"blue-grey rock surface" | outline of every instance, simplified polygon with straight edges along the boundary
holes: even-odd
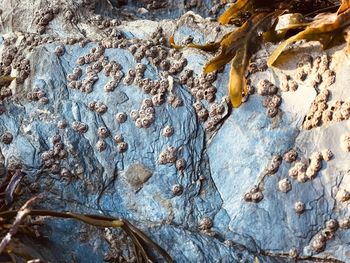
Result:
[[[169,253],[176,262],[295,262],[350,262],[350,215],[348,209],[350,197],[350,101],[349,80],[350,60],[340,46],[325,52],[315,43],[301,43],[291,56],[274,69],[266,68],[264,64],[273,47],[264,45],[251,62],[258,68],[250,73],[251,91],[248,100],[237,109],[230,109],[227,98],[228,66],[221,72],[204,76],[201,70],[213,54],[188,48],[179,51],[168,47],[168,38],[173,34],[176,44],[191,41],[202,43],[218,40],[226,33],[234,29],[189,12],[178,18],[189,8],[203,15],[215,14],[219,7],[209,1],[184,3],[176,10],[176,1],[128,1],[77,1],[52,2],[3,0],[0,4],[1,13],[0,28],[1,74],[16,76],[16,80],[1,90],[0,141],[1,161],[8,167],[19,163],[25,172],[26,196],[41,194],[46,197],[37,206],[54,210],[109,215],[130,220]],[[48,239],[42,246],[42,258],[52,262],[133,262],[132,247],[121,231],[97,228],[66,220],[47,219],[43,230]],[[267,96],[263,93],[266,85],[276,90]],[[157,18],[152,20],[130,20],[136,17]],[[305,73],[306,78],[300,78],[300,70]]]

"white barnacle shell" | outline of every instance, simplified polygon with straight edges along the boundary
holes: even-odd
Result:
[[[299,201],[294,204],[294,209],[296,213],[301,214],[305,211],[305,204],[303,202]]]
[[[124,137],[120,134],[118,134],[114,136],[114,139],[116,143],[120,143],[124,142]]]
[[[313,239],[312,245],[312,249],[316,252],[322,252],[324,250],[325,246],[325,241],[321,240],[317,238],[314,241]]]
[[[109,136],[109,132],[107,128],[105,127],[99,127],[98,130],[98,136],[101,138],[105,138]]]
[[[177,159],[175,165],[177,170],[179,171],[183,171],[185,169],[186,165],[186,161],[183,159]]]
[[[209,230],[213,225],[213,223],[211,219],[207,217],[204,217],[204,218],[200,220],[199,225],[199,229],[202,230]]]
[[[166,152],[161,152],[159,156],[158,161],[160,164],[166,164],[167,162],[167,152],[165,151]]]
[[[346,201],[350,200],[350,192],[345,189],[340,189],[342,190],[338,191],[337,195],[338,199],[342,202],[346,202]]]
[[[118,123],[123,123],[127,120],[127,116],[125,112],[118,112],[116,115],[116,119]]]
[[[101,152],[105,150],[107,146],[105,141],[103,140],[98,140],[97,144],[96,142],[96,147],[97,151]]]
[[[142,120],[141,118],[137,118],[135,122],[136,127],[138,128],[142,128],[143,127]]]
[[[57,56],[61,56],[65,53],[65,49],[63,45],[60,45],[55,48],[55,53]]]
[[[339,220],[339,227],[342,229],[349,229],[350,227],[350,218],[348,217],[346,218],[342,218],[344,219]]]
[[[283,158],[287,163],[291,163],[295,161],[296,161],[298,155],[296,151],[293,149],[290,150],[284,154]]]
[[[183,190],[183,189],[182,185],[178,184],[176,184],[172,186],[172,191],[173,195],[178,196],[182,194]]]
[[[153,107],[153,104],[152,99],[148,98],[147,98],[143,100],[142,105],[145,105],[147,107]]]
[[[307,178],[312,179],[314,179],[315,178],[317,174],[317,170],[315,169],[311,166],[309,166],[306,171],[305,173],[307,177]]]
[[[246,202],[251,202],[252,200],[252,194],[250,192],[246,192],[248,193],[245,193],[244,197],[243,197]]]
[[[308,181],[309,178],[307,177],[306,172],[299,172],[297,178],[296,178],[298,182],[302,183],[306,183],[304,182]]]
[[[281,192],[286,193],[292,189],[292,186],[290,181],[286,178],[281,180],[280,180],[278,184],[278,187]]]
[[[119,153],[123,153],[123,152],[127,151],[128,147],[128,144],[127,143],[123,141],[124,142],[121,142],[117,144],[117,148]]]
[[[330,219],[326,222],[325,226],[327,227],[325,228],[333,232],[337,230],[339,226],[339,224],[337,220],[335,219]]]
[[[343,134],[340,139],[340,145],[342,149],[346,152],[350,152],[350,134]]]
[[[174,128],[172,126],[168,125],[165,127],[164,128],[162,132],[162,135],[165,137],[169,137],[173,135],[174,131]]]
[[[264,197],[263,193],[259,191],[260,192],[253,193],[252,196],[252,201],[256,203],[260,202],[263,198]]]
[[[325,161],[329,161],[333,158],[333,154],[331,150],[330,149],[326,149],[322,151],[322,156]]]
[[[310,157],[311,160],[315,160],[320,161],[323,159],[322,154],[319,152],[313,152]]]
[[[139,117],[139,111],[137,110],[132,110],[130,113],[130,115],[132,119],[132,120],[136,121]]]
[[[141,119],[141,123],[143,128],[147,128],[150,127],[150,126],[152,123],[151,119],[146,117],[142,118]]]

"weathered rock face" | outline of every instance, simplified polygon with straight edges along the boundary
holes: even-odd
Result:
[[[187,41],[190,34],[196,42],[203,43],[220,39],[230,28],[221,27],[192,13],[188,13],[178,20],[151,21],[143,20],[128,22],[91,14],[94,6],[99,14],[113,14],[122,1],[80,3],[46,6],[39,1],[12,6],[9,0],[0,4],[2,10],[1,73],[17,76],[9,88],[2,87],[2,113],[0,117],[1,151],[7,166],[20,163],[26,172],[27,196],[44,193],[45,199],[39,207],[96,214],[101,213],[129,219],[142,229],[178,262],[253,262],[256,255],[261,262],[286,262],[298,256],[302,260],[316,261],[323,259],[349,261],[349,213],[347,209],[350,187],[349,168],[349,103],[348,76],[350,61],[339,47],[325,53],[315,44],[304,44],[277,69],[266,69],[263,62],[272,49],[266,46],[255,56],[249,78],[256,91],[239,109],[230,110],[225,96],[229,70],[204,76],[201,69],[211,55],[192,49],[177,51],[167,47],[167,38],[174,33],[176,42]],[[125,242],[118,247],[109,246],[100,238],[111,235],[73,222],[50,220],[46,230],[50,240],[50,249],[43,246],[43,257],[55,262],[71,261],[74,256],[77,262],[102,262],[104,252],[110,251],[118,262],[125,256]],[[20,13],[24,19],[15,18]]]

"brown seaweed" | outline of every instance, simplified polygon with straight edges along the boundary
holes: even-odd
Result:
[[[257,46],[260,40],[261,42],[260,33],[262,33],[262,42],[275,42],[280,41],[288,36],[289,38],[280,44],[271,55],[268,61],[268,65],[272,66],[283,51],[290,43],[303,39],[308,40],[317,40],[326,48],[333,46],[344,40],[344,28],[350,25],[350,0],[343,0],[336,13],[323,13],[321,12],[332,10],[339,6],[332,2],[322,2],[321,6],[317,3],[312,1],[286,0],[269,0],[265,1],[253,0],[237,0],[234,4],[221,15],[218,20],[222,24],[244,22],[236,30],[225,35],[220,42],[210,43],[204,45],[190,44],[186,46],[199,49],[210,52],[220,51],[219,53],[204,66],[203,73],[208,73],[220,69],[231,61],[230,79],[229,82],[229,94],[232,106],[236,107],[240,106],[242,98],[242,93],[246,95],[246,87],[245,72],[253,51],[253,46]],[[277,18],[283,14],[289,15],[286,25],[277,24]],[[172,36],[170,42],[171,46],[175,48],[183,48],[183,46],[176,45]],[[350,38],[347,34],[346,39],[348,43],[348,53],[350,49]],[[290,37],[290,33],[295,34]]]
[[[268,66],[272,66],[283,51],[289,44],[294,42],[300,40],[304,39],[308,41],[315,40],[319,41],[322,45],[324,49],[325,48],[329,47],[331,42],[341,33],[341,30],[350,25],[350,10],[348,4],[349,1],[345,1],[341,6],[336,14],[332,14],[324,15],[320,18],[316,18],[311,24],[302,31],[295,35],[289,38],[280,44],[274,51],[269,58],[267,62]]]
[[[221,24],[228,24],[233,22],[233,20],[238,18],[244,14],[244,12],[248,12],[247,11],[252,9],[253,5],[253,1],[249,0],[237,0],[234,4],[219,17],[218,22]]]
[[[160,254],[167,263],[172,263],[173,261],[167,252],[149,238],[139,229],[134,226],[128,221],[124,219],[117,218],[106,216],[83,214],[68,212],[59,212],[47,210],[38,210],[30,209],[26,207],[25,210],[15,210],[0,212],[0,218],[7,220],[16,218],[15,223],[18,222],[15,226],[17,231],[19,222],[23,221],[24,217],[29,216],[46,216],[67,219],[73,219],[98,227],[122,228],[129,236],[132,240],[135,246],[135,249],[137,262],[152,262],[151,257],[146,249],[146,247]],[[8,246],[2,247],[0,246],[6,253],[11,254],[11,253],[24,258],[27,259],[27,255],[23,254],[21,250],[13,250],[14,245],[10,243],[11,239],[3,242]],[[12,227],[10,231],[15,231]]]
[[[12,81],[12,80],[16,79],[15,77],[7,76],[0,76],[0,87],[4,86],[8,86]]]

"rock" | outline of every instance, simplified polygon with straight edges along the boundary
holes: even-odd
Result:
[[[42,193],[46,199],[37,206],[47,209],[109,215],[128,219],[168,252],[176,262],[255,261],[255,254],[260,262],[286,262],[290,260],[279,256],[290,254],[290,259],[312,257],[322,260],[330,258],[348,262],[349,236],[345,226],[336,230],[325,240],[318,240],[329,218],[342,222],[349,216],[346,197],[337,202],[335,196],[343,190],[349,191],[349,153],[344,151],[340,138],[350,130],[341,100],[349,97],[348,83],[349,60],[338,46],[324,53],[317,45],[301,43],[302,49],[293,50],[296,54],[277,69],[258,70],[250,75],[251,88],[267,83],[273,88],[268,101],[258,94],[250,94],[249,99],[238,109],[229,110],[227,96],[229,65],[220,73],[202,75],[202,69],[211,54],[190,48],[179,51],[168,48],[167,39],[174,34],[176,44],[190,40],[196,43],[205,43],[219,39],[233,28],[219,27],[217,23],[189,11],[179,19],[156,21],[144,20],[126,21],[126,11],[135,16],[164,18],[168,11],[177,9],[176,1],[139,1],[126,5],[126,1],[78,1],[70,6],[65,2],[59,7],[55,1],[45,9],[38,1],[25,1],[11,11],[7,7],[11,1],[6,0],[1,3],[4,33],[0,42],[0,58],[11,66],[7,70],[18,78],[6,90],[0,124],[1,172],[11,163],[20,163],[27,174],[24,196]],[[70,261],[74,254],[76,262],[103,262],[103,253],[115,251],[103,241],[105,236],[99,229],[71,221],[51,219],[45,222],[44,232],[50,241],[42,248],[42,255],[52,262]],[[292,178],[288,173],[297,161],[305,168],[315,166],[310,157],[316,151],[328,156],[327,161],[318,160],[316,172],[309,178]],[[305,53],[330,67],[329,80],[313,82],[314,78],[321,76],[320,69],[302,58]],[[189,1],[195,11],[206,14],[216,5],[211,1]],[[297,75],[302,64],[305,75],[291,80],[299,89],[283,88],[286,77]],[[339,118],[324,121],[323,112],[334,105]],[[273,98],[276,102],[273,114],[267,112],[263,104],[270,104]],[[181,5],[172,16],[177,17],[190,7]],[[295,213],[296,202],[303,203],[303,213]],[[263,48],[255,57],[267,57]],[[148,12],[137,13],[138,8],[146,8]],[[45,18],[44,22],[36,21],[36,16]],[[118,253],[127,252],[122,245]],[[268,54],[273,47],[266,46]],[[15,19],[19,13],[23,19]]]
[[[127,182],[133,187],[138,188],[142,187],[143,184],[149,180],[152,175],[152,172],[150,171],[145,167],[141,164],[133,164],[129,166],[125,172],[125,175],[124,175]]]

